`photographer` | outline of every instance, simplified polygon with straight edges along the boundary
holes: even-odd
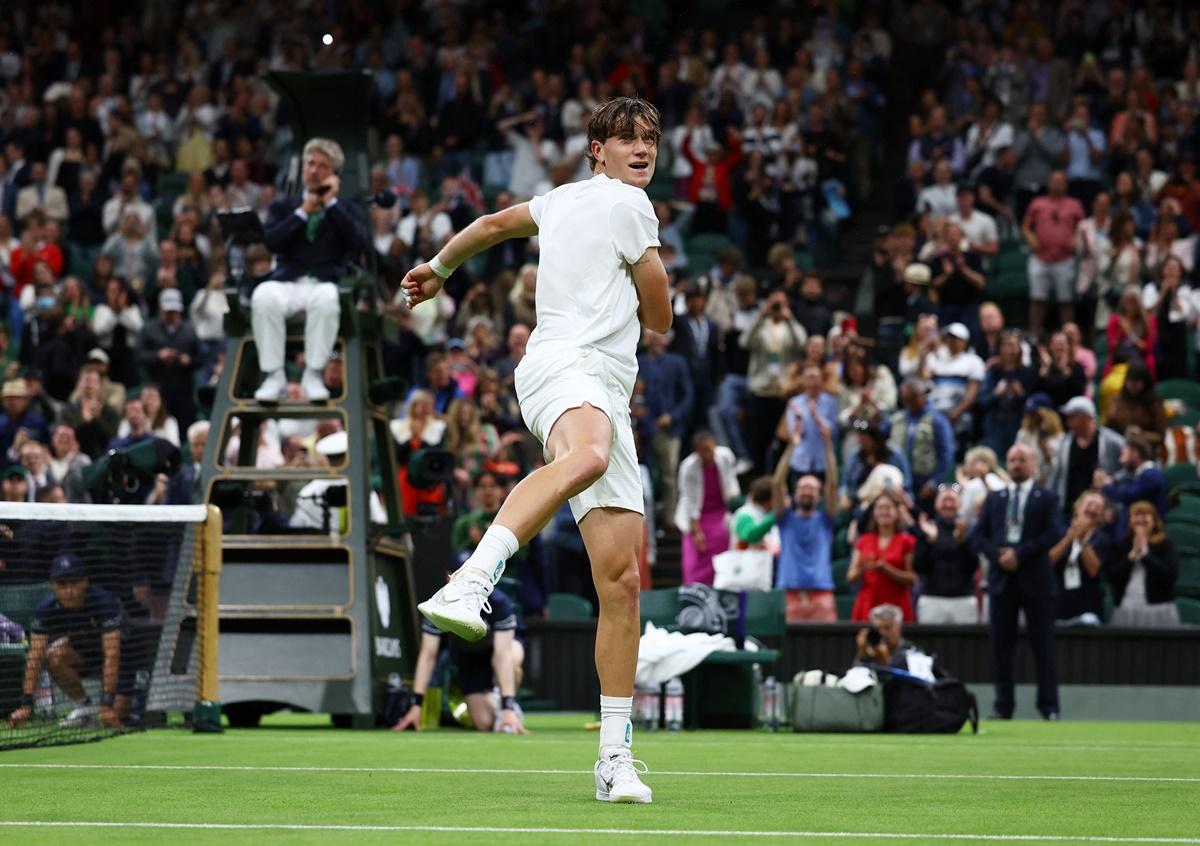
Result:
[[[266,243],[278,260],[270,281],[259,283],[251,298],[253,336],[257,345],[260,368],[266,377],[254,395],[259,402],[278,402],[286,396],[287,380],[284,370],[287,319],[302,311],[306,313],[304,354],[305,370],[301,384],[308,401],[325,401],[330,395],[322,373],[337,338],[340,316],[337,281],[349,272],[351,262],[357,260],[369,242],[365,222],[353,202],[339,202],[340,181],[339,176],[345,157],[339,145],[330,139],[312,138],[303,149],[303,196],[283,198],[272,204],[266,226]]]
[[[882,604],[872,608],[869,613],[870,627],[861,628],[855,636],[856,648],[855,664],[863,663],[906,668],[905,652],[918,647],[902,637],[903,625],[903,612],[898,606],[891,604]]]

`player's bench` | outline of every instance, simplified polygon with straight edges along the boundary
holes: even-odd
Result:
[[[711,727],[750,728],[756,725],[756,683],[753,668],[755,664],[762,665],[764,676],[770,675],[770,666],[777,662],[781,653],[775,647],[756,650],[714,651],[699,665],[683,677],[685,689],[685,725],[689,728]],[[782,640],[786,630],[784,591],[745,591],[744,634],[748,637]],[[680,607],[678,591],[674,588],[641,592],[641,620],[643,632],[648,621],[661,628],[675,629]]]

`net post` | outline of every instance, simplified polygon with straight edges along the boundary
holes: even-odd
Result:
[[[219,586],[222,563],[222,511],[210,503],[207,507],[207,517],[201,529],[202,536],[195,545],[193,563],[196,591],[197,636],[196,641],[196,699],[193,712],[193,731],[200,733],[218,733],[222,731],[218,668],[219,648]]]

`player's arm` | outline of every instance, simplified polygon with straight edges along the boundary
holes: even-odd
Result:
[[[120,652],[122,633],[119,628],[102,633],[103,668],[102,673],[102,688],[100,700],[101,705],[100,718],[107,725],[116,727],[120,722],[114,708],[120,668]]]
[[[433,674],[440,645],[440,637],[423,631],[416,666],[414,671],[413,688],[414,700],[405,716],[392,729],[396,731],[402,731],[407,729],[420,730],[420,718],[422,702]]]
[[[473,256],[509,238],[531,237],[537,234],[538,228],[529,209],[529,203],[522,203],[494,213],[481,216],[450,239],[436,256],[427,263],[412,268],[400,283],[408,298],[410,307],[434,297],[441,288],[444,280],[459,266]]]
[[[501,693],[502,709],[500,716],[500,728],[523,734],[527,732],[511,707],[506,707],[516,695],[515,669],[513,661],[515,634],[514,630],[500,630],[493,633],[492,669]]]
[[[11,713],[9,720],[10,724],[15,727],[20,727],[28,720],[32,713],[33,698],[37,685],[38,676],[45,663],[48,641],[46,633],[32,633],[25,668],[22,690],[22,705]]]
[[[639,297],[638,318],[642,325],[656,332],[665,333],[671,328],[673,317],[670,295],[668,274],[659,255],[657,247],[649,247],[638,261],[630,265],[631,273]]]

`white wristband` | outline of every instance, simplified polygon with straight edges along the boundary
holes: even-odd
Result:
[[[429,262],[430,268],[439,278],[446,279],[453,273],[454,268],[449,267],[442,262],[438,256],[434,256]]]

